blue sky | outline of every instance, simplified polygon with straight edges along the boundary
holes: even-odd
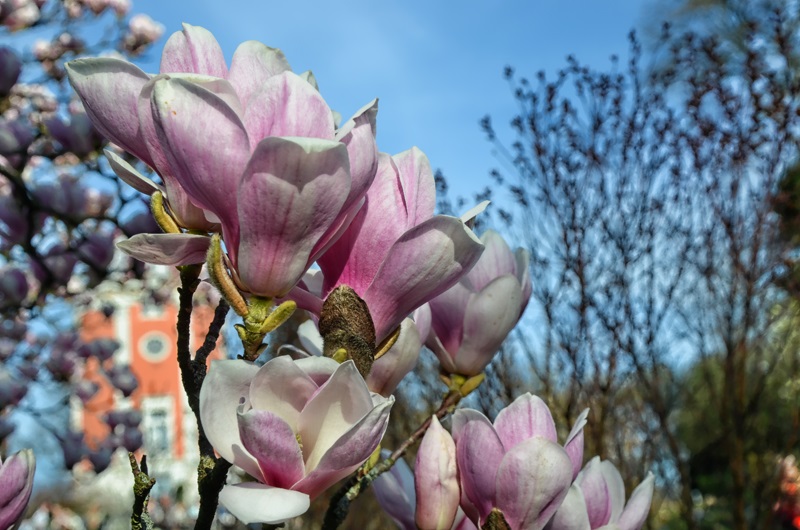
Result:
[[[229,0],[223,3],[185,0],[134,0],[134,12],[145,12],[166,26],[165,36],[143,64],[147,71],[156,71],[165,38],[186,22],[208,28],[217,37],[229,61],[238,43],[252,38],[283,50],[295,71],[313,70],[327,103],[346,118],[374,97],[379,97],[378,144],[381,150],[393,154],[416,145],[428,155],[434,168],[442,169],[456,193],[468,196],[489,184],[488,171],[496,165],[491,149],[477,123],[488,112],[497,128],[504,131],[516,108],[502,71],[505,65],[513,65],[519,73],[531,77],[541,68],[551,75],[564,65],[568,53],[597,68],[608,66],[610,54],[627,55],[627,31],[642,24],[645,4],[640,0],[425,0],[362,0],[331,2],[313,1]]]

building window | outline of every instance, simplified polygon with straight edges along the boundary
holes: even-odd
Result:
[[[141,426],[144,438],[144,448],[146,452],[152,454],[169,455],[173,454],[173,430],[175,423],[173,417],[173,400],[171,396],[145,397],[142,402],[142,422]]]

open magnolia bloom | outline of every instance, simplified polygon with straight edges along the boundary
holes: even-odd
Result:
[[[527,393],[518,398],[499,413],[493,424],[480,412],[468,409],[457,410],[453,417],[453,435],[456,445],[456,456],[461,488],[461,507],[478,527],[482,527],[491,518],[501,514],[512,530],[542,530],[566,496],[573,479],[577,474],[583,458],[583,431],[588,410],[579,416],[563,447],[557,443],[557,431],[549,409],[540,398]]]
[[[624,483],[619,472],[613,464],[596,457],[589,461],[577,477],[564,501],[547,527],[547,530],[640,530],[647,518],[650,508],[654,487],[654,477],[651,472],[634,491],[626,505]]]
[[[435,353],[445,373],[472,376],[481,373],[499,350],[502,343],[519,320],[530,298],[532,289],[528,267],[529,259],[528,253],[522,248],[513,253],[505,241],[496,231],[488,230],[481,237],[485,250],[475,265],[458,283],[423,306],[416,313],[416,321],[429,324],[430,332],[424,339],[427,346]]]
[[[483,250],[483,245],[461,218],[434,214],[435,196],[434,178],[427,157],[418,149],[414,148],[393,156],[381,153],[374,182],[367,192],[365,203],[345,232],[318,261],[323,274],[322,297],[326,298],[339,286],[348,286],[366,303],[374,330],[375,340],[379,345],[413,310],[450,287],[474,265]],[[298,299],[299,306],[312,310],[306,306]]]
[[[287,356],[278,356],[260,367],[242,360],[226,360],[213,362],[200,392],[200,416],[207,438],[221,457],[244,470],[257,481],[225,486],[220,494],[220,503],[244,523],[257,522],[275,524],[303,513],[308,509],[310,501],[332,485],[357,469],[377,448],[388,425],[389,413],[394,400],[371,393],[351,361],[340,364],[329,358],[311,357],[294,361]]]
[[[32,450],[26,449],[15,454],[4,461],[0,460],[0,528],[7,529],[12,528],[23,515],[31,497],[35,467],[35,460]]]
[[[161,75],[149,76],[127,61],[109,58],[81,59],[67,64],[69,76],[95,126],[109,139],[147,163],[163,177],[168,205],[179,226],[207,231],[211,222],[220,226],[235,280],[243,290],[265,297],[282,297],[294,286],[311,263],[341,234],[357,211],[378,167],[375,137],[376,100],[366,106],[337,129],[331,109],[308,79],[292,73],[282,53],[252,40],[237,47],[229,70],[216,39],[205,29],[184,24],[184,31],[174,34],[166,44],[161,61]],[[140,259],[172,265],[194,262],[209,243],[207,238],[180,233],[136,237],[120,248]],[[147,189],[149,185],[119,159],[111,163],[137,187]]]

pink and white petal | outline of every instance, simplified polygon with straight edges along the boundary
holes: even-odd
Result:
[[[425,345],[431,350],[438,359],[442,372],[446,374],[457,374],[460,373],[453,357],[443,346],[441,342],[435,333],[431,332]]]
[[[249,101],[253,94],[260,90],[268,79],[285,71],[291,71],[288,61],[281,50],[269,47],[260,42],[252,40],[240,44],[234,53],[227,78],[234,87],[244,108],[246,108]]]
[[[645,479],[632,493],[624,510],[616,524],[619,526],[620,530],[640,530],[644,524],[649,513],[653,495],[654,487],[654,475],[649,472]]]
[[[350,162],[352,182],[350,194],[343,209],[348,212],[364,197],[374,180],[378,165],[378,151],[375,139],[376,131],[376,120],[378,109],[378,100],[375,99],[361,109],[336,132],[335,139],[346,145]]]
[[[414,487],[414,476],[410,468],[404,459],[400,458],[388,472],[380,474],[373,482],[372,489],[379,504],[401,530],[417,530],[414,518],[416,507],[416,497]],[[390,451],[381,450],[381,458],[389,457]]]
[[[431,332],[431,321],[432,317],[430,307],[428,303],[421,305],[413,314],[412,317],[419,332],[420,337],[424,344]]]
[[[139,134],[139,125],[137,109],[138,95],[150,77],[136,66],[126,61],[110,58],[92,58],[71,61],[65,66],[72,85],[82,100],[85,109],[93,124],[102,135],[151,166],[153,166],[145,143]]]
[[[303,478],[305,469],[302,452],[292,428],[280,417],[268,411],[262,410],[251,410],[243,413],[240,408],[238,415],[238,421],[239,433],[245,448],[258,462],[262,475],[256,478],[261,482],[281,488],[290,489],[298,481]]]
[[[193,73],[209,75],[221,78],[226,78],[228,71],[223,52],[213,34],[204,28],[184,23],[182,31],[173,33],[165,44],[161,60],[160,73]]]
[[[4,528],[12,528],[23,515],[28,504],[32,493],[35,470],[35,459],[32,449],[25,449],[0,462],[0,483],[2,487],[0,491],[0,524]]]
[[[219,495],[219,502],[238,519],[245,524],[260,523],[277,524],[305,513],[310,505],[310,500],[307,494],[299,492],[265,485],[253,482],[224,486]]]
[[[523,299],[523,305],[521,311],[521,315],[526,307],[532,293],[532,287],[529,264],[530,260],[530,254],[525,248],[519,248],[515,251],[516,271],[516,275],[522,287]]]
[[[464,316],[473,293],[464,282],[460,281],[447,290],[428,302],[431,315],[431,328],[445,350],[449,353],[451,357],[455,358],[460,349],[463,338]]]
[[[254,409],[268,411],[278,416],[290,426],[294,432],[298,429],[298,422],[301,412],[309,400],[319,388],[318,384],[290,358],[278,356],[272,359],[263,365],[253,377],[249,390],[249,397],[251,405]]]
[[[585,503],[582,492],[578,486],[573,484],[570,488],[564,500],[547,526],[547,530],[592,530],[588,517]]]
[[[583,464],[584,444],[584,428],[587,422],[589,411],[587,407],[579,415],[565,441],[564,447],[573,465],[573,481],[577,477]]]
[[[375,361],[366,379],[367,384],[370,390],[387,397],[393,393],[403,378],[416,366],[422,345],[419,333],[413,321],[408,317],[401,324],[400,334],[395,344],[380,358]]]
[[[320,296],[310,293],[299,285],[295,285],[283,299],[279,300],[279,302],[285,300],[292,300],[296,302],[299,309],[305,310],[317,317],[319,316],[322,310],[323,300],[318,297]]]
[[[238,270],[241,279],[252,293],[268,296],[279,297],[286,295],[301,278],[310,264],[311,253],[316,243],[336,221],[349,190],[350,182],[346,148],[341,144],[333,141],[308,138],[267,138],[258,145],[244,173],[238,192],[238,214],[241,221],[241,235],[238,252]]]
[[[206,436],[218,454],[224,459],[242,468],[254,477],[260,476],[260,469],[256,460],[245,450],[239,435],[237,412],[240,404],[249,405],[249,397],[250,385],[259,368],[253,364],[242,360],[218,360],[212,362],[208,373],[203,382],[200,393],[200,419]]]
[[[610,494],[607,481],[602,469],[600,457],[593,457],[586,465],[575,480],[575,483],[580,486],[583,493],[587,508],[587,512],[591,526],[597,528],[609,522],[612,509]]]
[[[494,426],[507,451],[523,441],[534,436],[539,436],[553,442],[557,442],[557,430],[551,413],[548,407],[542,399],[529,393],[525,393],[517,398],[498,414],[494,422]]]
[[[308,493],[312,499],[319,495],[329,487],[352,473],[373,453],[380,443],[388,425],[389,414],[395,398],[386,399],[370,411],[331,445],[327,449],[318,460],[316,454],[309,456],[306,461],[307,476],[295,485],[294,489]],[[317,448],[322,444],[318,441]]]
[[[460,372],[466,375],[473,375],[482,371],[498,351],[506,337],[515,326],[519,318],[519,308],[521,304],[521,289],[515,277],[507,275],[495,279],[469,300],[464,317],[463,326],[463,337],[458,355],[455,360]]]
[[[455,442],[458,445],[462,429],[470,422],[477,422],[484,423],[493,428],[492,422],[481,412],[473,409],[457,409],[453,415],[452,419],[451,432]]]
[[[473,288],[477,291],[483,290],[493,280],[504,275],[516,276],[516,258],[503,237],[493,230],[488,230],[480,237],[485,249],[479,260],[467,275]]]
[[[427,157],[422,151],[414,147],[392,157],[399,171],[401,185],[406,207],[407,229],[430,219],[433,215],[436,203],[434,175]]]
[[[251,148],[255,149],[259,142],[266,138],[275,136],[284,137],[303,137],[333,140],[335,129],[330,109],[318,91],[294,73],[287,71],[271,77],[265,82],[260,90],[252,95],[245,111],[244,121],[251,143]]]
[[[165,146],[164,153],[174,176],[196,205],[212,212],[222,221],[223,233],[229,252],[234,253],[237,246],[238,236],[238,220],[236,212],[237,186],[249,158],[249,143],[244,127],[235,111],[215,94],[199,86],[182,79],[161,79],[155,83],[151,101],[151,107],[158,137]]]
[[[471,229],[473,229],[477,216],[481,213],[486,210],[490,203],[490,201],[486,200],[480,203],[469,210],[460,216],[460,219]]]
[[[306,465],[308,472],[313,471],[330,448],[355,425],[362,421],[374,408],[373,401],[365,382],[357,370],[353,361],[347,361],[340,365],[329,379],[312,398],[300,414],[298,432],[302,441]]]
[[[279,347],[277,353],[278,356],[287,356],[296,361],[297,360],[306,358],[311,355],[306,351],[289,344],[284,344]]]
[[[117,243],[117,248],[136,259],[148,263],[161,265],[176,266],[204,263],[211,238],[203,235],[187,234],[182,233],[176,234],[169,233],[155,234],[143,234],[135,235],[128,239]]]
[[[339,367],[339,363],[330,358],[318,356],[310,356],[310,357],[296,361],[297,366],[299,367],[320,387],[326,383]]]
[[[417,501],[416,522],[420,529],[450,530],[455,519],[460,499],[460,488],[458,483],[455,444],[450,434],[444,429],[435,415],[431,418],[431,423],[422,440],[418,451],[415,467],[415,488]]]
[[[483,246],[473,232],[467,228],[459,219],[447,216],[435,216],[403,234],[390,249],[367,292],[362,296],[369,307],[376,329],[376,340],[380,341],[416,308],[445,291],[457,282],[460,277],[474,265],[483,250]]]
[[[625,508],[625,486],[621,475],[615,466],[610,462],[605,460],[600,462],[600,470],[605,480],[609,497],[610,513],[608,521],[612,523],[617,521]]]
[[[454,415],[453,437],[456,443],[456,456],[462,491],[464,495],[477,510],[482,524],[491,511],[498,504],[496,476],[505,453],[502,443],[490,423],[481,415],[462,416],[461,421],[467,420],[456,430],[455,424],[456,420]],[[457,411],[457,415],[465,411]]]
[[[104,153],[112,169],[119,178],[138,191],[147,195],[151,195],[157,191],[163,191],[163,188],[150,179],[139,172],[125,160],[109,149],[105,149]]]
[[[497,506],[503,513],[511,528],[522,530],[541,530],[553,516],[569,491],[572,473],[571,462],[561,446],[537,436],[523,441],[507,452],[500,465],[497,474]]]

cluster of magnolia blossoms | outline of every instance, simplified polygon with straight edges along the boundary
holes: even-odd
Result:
[[[581,470],[583,455],[583,433],[588,409],[580,415],[562,446],[557,441],[556,427],[549,410],[542,400],[530,394],[525,394],[501,411],[493,423],[478,411],[467,409],[456,410],[452,423],[452,436],[441,426],[435,416],[420,445],[413,474],[403,460],[374,482],[377,500],[401,529],[444,530],[466,530],[476,528],[508,528],[512,530],[639,530],[647,518],[653,493],[653,478],[651,474],[635,489],[626,505],[622,480],[614,465],[594,458]]]
[[[33,453],[29,448],[9,457],[4,462],[0,459],[0,528],[8,529],[13,527],[20,520],[24,513],[31,496],[35,466],[35,461]]]

